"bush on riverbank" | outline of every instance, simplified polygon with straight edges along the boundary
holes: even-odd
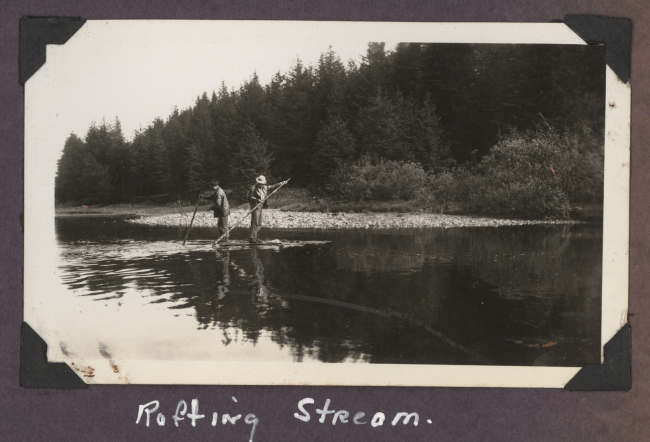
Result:
[[[515,132],[503,138],[478,165],[468,179],[468,188],[467,200],[469,210],[483,214],[520,217],[530,219],[552,218],[557,219],[566,219],[574,206],[584,203],[595,203],[602,202],[603,181],[603,158],[595,153],[598,149],[586,148],[590,140],[588,135],[581,137],[574,133],[561,133],[549,127],[545,127],[524,133]]]
[[[350,201],[378,201],[401,200],[407,201],[417,198],[421,191],[425,188],[428,176],[420,164],[411,162],[391,161],[381,160],[373,163],[367,156],[354,163],[344,165],[337,170],[332,177],[329,189],[330,194],[340,199]]]
[[[419,164],[410,162],[386,161],[373,162],[367,158],[340,167],[333,177],[329,192],[334,199],[352,205],[361,203],[371,207],[373,202],[390,202],[397,206],[396,201],[402,201],[409,209],[459,213],[469,213],[530,219],[567,219],[571,212],[578,212],[581,207],[602,205],[603,189],[603,152],[596,147],[597,138],[585,128],[563,133],[549,127],[541,127],[524,133],[514,132],[504,137],[477,165],[461,167],[435,174],[426,172]]]
[[[327,197],[315,196],[306,189],[296,188],[286,188],[272,196],[269,202],[270,208],[277,209],[283,211],[310,212],[327,212],[360,213],[376,212],[381,213],[393,212],[402,213],[427,211],[426,205],[423,201],[416,199],[406,201],[402,200],[378,201],[369,200],[351,201],[339,200]]]

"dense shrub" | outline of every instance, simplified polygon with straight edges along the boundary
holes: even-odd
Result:
[[[385,201],[396,199],[409,200],[414,198],[426,187],[427,175],[422,166],[417,163],[394,161],[385,161],[373,162],[365,157],[354,163],[342,165],[333,175],[329,189],[332,195],[348,201],[373,200]]]
[[[472,192],[470,202],[471,206],[475,208],[481,213],[497,215],[501,215],[532,219],[553,218],[567,218],[571,207],[567,195],[557,186],[549,185],[547,181],[531,175],[519,182],[513,182],[502,185],[492,186],[488,184]]]
[[[597,203],[602,204],[604,187],[604,148],[601,140],[589,129],[587,125],[583,125],[564,136],[565,142],[572,152],[572,156],[567,173],[562,176],[563,186],[572,203]]]
[[[458,168],[453,170],[443,172],[436,174],[429,174],[426,189],[420,193],[419,198],[427,202],[432,206],[436,207],[440,210],[443,211],[453,203],[461,202],[467,200],[468,187],[472,176],[463,168]]]
[[[513,133],[503,138],[480,162],[471,180],[467,201],[472,209],[482,213],[529,218],[567,218],[573,204],[580,202],[596,202],[602,198],[603,172],[602,155],[585,141],[589,137],[581,137],[575,134],[562,134],[549,127],[523,133]]]

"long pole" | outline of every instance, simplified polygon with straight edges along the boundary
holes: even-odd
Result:
[[[215,240],[212,244],[213,248],[225,237],[244,220],[255,210],[259,207],[285,184],[291,179],[289,179],[272,192],[258,204],[250,210],[236,223],[225,233]]]
[[[179,213],[184,217],[185,217],[185,213],[181,202],[179,198],[177,201],[179,205],[180,211]]]
[[[197,211],[201,200],[200,196],[200,192],[199,195],[197,197],[197,204],[194,211],[189,227],[187,231],[183,242],[183,246],[184,246],[186,242],[190,231]]]

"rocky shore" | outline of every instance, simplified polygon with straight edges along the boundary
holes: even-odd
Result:
[[[426,213],[410,213],[406,214],[392,213],[334,213],[282,211],[275,209],[268,209],[263,212],[264,226],[270,228],[312,228],[321,229],[344,228],[393,228],[438,227],[446,228],[463,227],[488,227],[545,224],[573,224],[577,221],[512,220],[480,217]],[[168,226],[188,226],[191,219],[191,213],[181,214],[172,214],[145,216],[128,220],[128,222],[140,224]],[[194,222],[192,227],[216,227],[217,221],[210,212],[197,212]],[[245,215],[247,210],[237,209],[231,211],[230,221],[231,225]],[[239,225],[245,227],[250,224],[247,218]]]

